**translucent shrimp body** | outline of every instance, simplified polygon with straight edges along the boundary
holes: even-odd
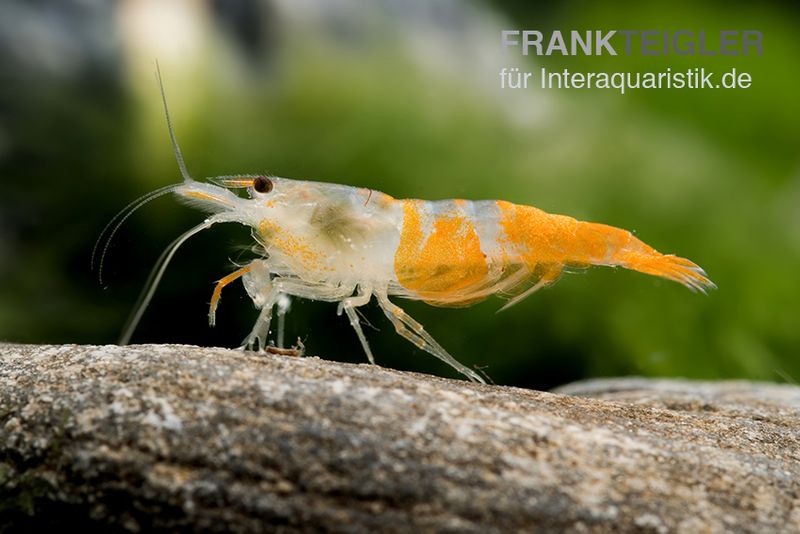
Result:
[[[346,312],[370,361],[374,360],[354,309],[369,302],[374,297],[399,334],[476,381],[481,377],[452,358],[420,325],[388,299],[393,295],[441,306],[467,306],[495,294],[510,299],[507,306],[556,281],[565,268],[597,265],[618,266],[673,280],[700,291],[715,287],[700,267],[685,259],[657,252],[625,230],[546,213],[536,208],[497,201],[446,200],[442,201],[398,200],[377,191],[340,185],[260,176],[234,176],[211,179],[219,185],[191,182],[176,187],[174,192],[186,201],[225,220],[248,225],[266,254],[220,281],[212,299],[210,318],[212,323],[222,288],[240,277],[261,313],[245,345],[264,348],[274,307],[281,295],[340,303],[339,312]],[[250,198],[240,198],[227,189],[246,187]],[[269,182],[269,191],[261,193],[254,188],[256,181]]]
[[[260,313],[243,347],[263,350],[266,346],[274,308],[284,311],[287,296],[339,303],[338,314],[345,312],[370,362],[375,362],[355,309],[375,299],[399,335],[448,364],[473,381],[484,382],[480,375],[456,361],[422,326],[388,298],[392,295],[440,306],[467,306],[495,294],[508,300],[504,308],[555,282],[567,267],[617,266],[673,280],[701,293],[715,287],[700,267],[685,258],[661,254],[625,230],[601,224],[586,222],[503,201],[445,200],[441,201],[399,200],[375,190],[334,184],[255,175],[221,176],[204,183],[193,180],[187,170],[170,121],[162,86],[162,93],[170,137],[184,182],[149,195],[133,203],[109,224],[111,237],[126,218],[142,204],[169,191],[175,193],[181,200],[211,214],[204,222],[183,234],[161,255],[121,341],[127,343],[176,249],[192,236],[220,222],[236,222],[250,227],[262,256],[219,280],[212,295],[208,321],[213,325],[223,288],[240,278]],[[234,193],[245,188],[247,196]]]

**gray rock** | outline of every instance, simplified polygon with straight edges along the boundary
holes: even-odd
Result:
[[[136,531],[153,529],[238,531],[309,530],[355,531],[374,530],[499,531],[518,530],[601,532],[614,530],[652,532],[800,531],[800,387],[736,382],[707,383],[642,379],[602,380],[573,384],[553,393],[480,385],[389,370],[375,366],[186,346],[0,346],[0,527],[76,526]]]

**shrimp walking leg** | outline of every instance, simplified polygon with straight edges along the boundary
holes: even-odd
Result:
[[[254,287],[261,287],[254,301],[259,303],[261,311],[251,332],[246,338],[242,348],[252,349],[257,346],[259,350],[263,350],[266,346],[274,307],[282,297],[288,296],[327,301],[337,301],[349,296],[353,293],[354,287],[320,284],[310,284],[294,278],[275,278],[270,281],[268,271],[265,278],[263,275],[264,271],[255,268],[244,275],[244,282],[249,294],[255,291]]]
[[[277,305],[278,325],[276,339],[276,346],[279,348],[283,348],[285,325],[285,317],[290,308],[291,300],[289,296],[285,294],[281,294],[278,298],[276,303]]]
[[[216,311],[221,295],[223,288],[247,273],[252,269],[252,264],[249,264],[220,279],[214,289],[211,300],[209,310],[209,324],[211,327],[215,326]]]
[[[339,303],[337,314],[341,315],[343,309],[348,317],[350,324],[354,329],[365,353],[370,363],[375,364],[374,357],[361,327],[359,319],[354,308],[367,304],[370,300],[372,295],[370,291],[365,290],[359,286],[359,291],[357,295],[343,300]]]
[[[380,306],[395,328],[397,333],[405,338],[415,345],[443,361],[473,381],[481,383],[486,383],[479,375],[456,360],[423,329],[422,325],[409,316],[403,309],[391,302],[386,294],[376,293],[376,297]]]
[[[274,301],[272,302],[267,302],[261,311],[251,331],[240,348],[242,349],[261,351],[265,349],[267,342],[267,338],[272,317]]]

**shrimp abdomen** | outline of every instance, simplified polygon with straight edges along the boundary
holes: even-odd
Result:
[[[570,217],[548,214],[536,208],[499,202],[503,216],[501,220],[508,248],[516,252],[529,270],[549,264],[551,272],[558,272],[565,267],[583,267],[595,265],[617,266],[679,282],[690,289],[703,292],[716,287],[699,266],[687,259],[668,254],[662,254],[642,241],[626,230],[603,224],[580,221]]]
[[[685,258],[660,253],[625,230],[602,224],[579,221],[571,217],[549,214],[537,208],[500,201],[471,202],[458,200],[431,202],[415,200],[404,200],[399,244],[394,259],[394,269],[400,289],[395,293],[439,306],[466,306],[495,294],[511,299],[506,307],[518,302],[537,290],[556,282],[565,268],[597,265],[618,266],[678,282],[693,290],[704,292],[715,287],[700,267]]]

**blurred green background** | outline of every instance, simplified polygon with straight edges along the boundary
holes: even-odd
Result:
[[[584,377],[631,374],[792,381],[800,380],[800,278],[800,129],[798,7],[793,3],[671,2],[668,10],[641,4],[619,8],[574,1],[553,8],[522,1],[208,1],[17,1],[0,7],[0,340],[37,343],[114,343],[154,261],[171,240],[204,216],[165,197],[145,206],[127,221],[109,248],[103,285],[88,267],[92,246],[108,219],[135,197],[179,180],[159,100],[153,62],[160,63],[179,141],[194,178],[235,173],[262,173],[371,187],[398,197],[502,199],[629,229],[655,248],[687,257],[702,265],[720,288],[706,297],[674,284],[624,270],[596,269],[571,275],[506,312],[495,314],[503,301],[493,299],[468,309],[441,309],[399,300],[463,364],[482,367],[496,383],[546,388]],[[193,239],[178,253],[132,341],[238,346],[257,314],[239,283],[225,290],[215,329],[207,327],[207,307],[214,281],[230,271],[252,242],[246,228],[218,227]],[[500,29],[626,29],[689,30],[756,29],[764,34],[763,57],[629,56],[523,58],[502,53]],[[752,75],[753,87],[741,90],[634,90],[623,96],[612,90],[501,91],[498,70],[512,66],[590,71],[654,71],[704,66],[717,72],[735,67]],[[288,339],[303,338],[309,354],[359,363],[365,359],[347,319],[335,316],[335,305],[295,300],[287,324]],[[372,327],[364,328],[381,365],[456,377],[456,373],[395,335],[375,304],[363,310]]]

